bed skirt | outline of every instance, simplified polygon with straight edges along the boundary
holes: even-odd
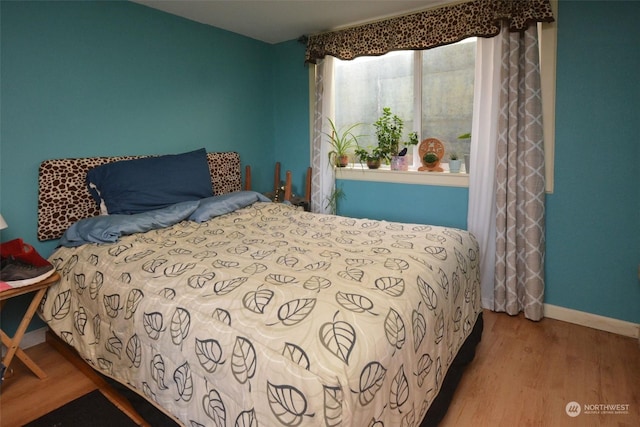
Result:
[[[434,400],[420,426],[421,427],[436,427],[444,417],[448,409],[463,373],[468,364],[474,359],[477,346],[481,340],[483,329],[483,317],[482,312],[480,312],[471,333],[464,342],[445,377],[440,391]]]

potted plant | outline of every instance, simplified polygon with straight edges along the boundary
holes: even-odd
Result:
[[[331,129],[331,133],[324,133],[328,138],[329,143],[331,146],[331,151],[328,152],[329,163],[338,167],[345,167],[348,163],[348,150],[357,147],[357,136],[353,134],[353,130],[361,124],[355,124],[345,128],[346,129],[337,129],[334,123],[331,119],[328,119]]]
[[[406,147],[417,144],[418,140],[417,133],[413,132],[408,135],[408,141],[403,142],[401,141],[404,124],[402,120],[396,115],[392,113],[390,107],[384,107],[382,116],[374,123],[379,148],[384,155],[384,159],[390,161],[392,170],[405,170],[408,166],[405,161],[405,156],[407,152]],[[401,144],[405,147],[401,150]]]
[[[336,215],[338,207],[339,200],[346,198],[345,194],[342,188],[334,185],[334,187],[331,193],[327,198],[327,203],[326,207],[330,210],[331,214]]]
[[[460,171],[461,165],[461,161],[459,158],[458,154],[454,151],[452,151],[449,155],[450,160],[449,163],[449,169],[451,173],[459,173]]]
[[[431,170],[435,169],[438,165],[440,160],[438,154],[432,151],[428,151],[423,157],[423,159],[424,165],[427,170]]]
[[[374,147],[370,147],[367,149],[359,147],[355,150],[355,154],[358,158],[361,163],[366,163],[369,169],[377,169],[380,167],[382,159],[385,159],[385,156],[379,146]]]

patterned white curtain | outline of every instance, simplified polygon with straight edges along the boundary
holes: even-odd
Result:
[[[316,70],[315,85],[315,95],[313,117],[313,131],[311,152],[312,156],[311,162],[312,170],[311,211],[321,213],[331,213],[328,201],[335,184],[333,170],[330,166],[328,158],[329,146],[325,141],[325,134],[328,123],[327,118],[333,118],[333,57],[327,56],[315,66]]]
[[[532,25],[524,32],[512,32],[502,31],[499,36],[502,43],[502,78],[496,152],[496,255],[494,297],[494,310],[507,312],[512,315],[523,312],[528,319],[540,320],[543,316],[545,237],[545,186],[542,111],[538,39],[536,26]]]

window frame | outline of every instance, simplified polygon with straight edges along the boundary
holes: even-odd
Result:
[[[433,172],[424,172],[415,170],[401,171],[391,170],[389,166],[382,166],[378,169],[368,169],[367,166],[356,163],[343,168],[334,168],[336,179],[359,181],[384,182],[390,183],[458,187],[469,187],[469,174],[465,173]]]
[[[554,189],[555,108],[556,86],[557,29],[558,15],[558,0],[550,0],[555,19],[552,23],[538,23],[539,34],[540,64],[543,119],[543,128],[545,155],[545,185],[547,193],[553,193]],[[438,186],[469,187],[469,174],[465,172],[454,174],[447,172],[424,172],[415,170],[405,171],[392,171],[388,168],[382,167],[376,170],[368,169],[359,164],[351,164],[345,168],[336,168],[336,179],[423,185]],[[310,145],[313,138],[313,118],[315,114],[314,102],[315,98],[315,65],[309,67],[309,95]],[[419,98],[414,100],[414,105],[421,103]],[[416,112],[421,113],[421,109],[413,108]]]
[[[554,192],[554,169],[555,147],[555,117],[556,83],[557,39],[558,5],[558,0],[549,0],[555,19],[552,23],[538,23],[540,58],[541,90],[542,96],[543,128],[544,145],[545,155],[545,187],[546,193],[551,194]]]

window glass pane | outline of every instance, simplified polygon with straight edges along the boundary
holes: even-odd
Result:
[[[335,107],[336,123],[338,127],[348,126],[355,123],[365,124],[358,128],[356,135],[363,135],[359,140],[359,144],[364,147],[377,145],[373,124],[382,114],[383,107],[390,107],[392,112],[400,117],[404,122],[404,134],[419,130],[413,126],[413,96],[414,89],[413,52],[407,51],[399,51],[376,57],[362,57],[349,61],[335,60]]]
[[[421,139],[436,137],[444,143],[446,152],[456,151],[461,158],[469,152],[470,139],[458,139],[459,135],[470,132],[472,124],[475,63],[476,39],[470,38],[458,43],[416,53],[412,51],[398,51],[375,57],[363,57],[348,61],[335,60],[335,122],[340,129],[355,123],[364,123],[356,131],[360,146],[365,147],[377,145],[373,123],[381,116],[384,106],[389,108],[404,121],[404,142],[409,132],[417,131]],[[415,97],[421,97],[421,112],[414,112]],[[413,125],[415,115],[421,117],[422,123]],[[420,164],[416,150],[414,150],[416,166]],[[414,58],[421,58],[419,64],[414,64]],[[448,154],[442,161],[449,161]],[[422,74],[415,77],[416,72]],[[414,86],[421,83],[421,87]]]
[[[434,137],[442,141],[445,146],[446,153],[443,161],[449,161],[449,154],[452,150],[457,152],[461,158],[465,154],[469,154],[470,144],[470,139],[457,139],[461,135],[471,131],[473,111],[474,76],[476,43],[476,38],[471,38],[458,43],[428,50],[422,52],[422,138]]]

